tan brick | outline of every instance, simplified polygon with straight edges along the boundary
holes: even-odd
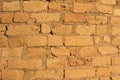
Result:
[[[111,60],[110,57],[94,57],[92,60],[92,65],[97,66],[103,66],[110,65],[111,64]]]
[[[50,25],[46,24],[42,24],[41,27],[41,32],[44,33],[50,33],[51,32],[51,28]]]
[[[85,35],[95,34],[95,26],[89,26],[83,25],[79,25],[75,27],[75,30],[77,34],[82,34],[80,35],[87,34]]]
[[[115,45],[120,45],[120,36],[116,36],[112,38],[112,44]]]
[[[5,57],[21,57],[23,51],[23,47],[19,47],[15,48],[2,48],[2,55],[0,56]]]
[[[112,60],[112,64],[115,65],[120,65],[120,57],[119,56],[117,57],[113,57]]]
[[[25,39],[25,44],[26,42],[27,46],[46,46],[47,42],[47,38],[45,36],[35,35],[33,36],[27,36],[23,39]]]
[[[71,9],[71,3],[66,1],[67,2],[59,2],[51,1],[49,5],[49,10],[52,11],[62,11],[60,12],[66,11],[70,11]]]
[[[24,24],[19,25],[15,24],[16,25],[10,25],[9,24],[8,29],[6,33],[8,35],[19,35],[32,34],[38,34],[40,30],[40,27],[34,25]]]
[[[27,54],[23,54],[27,57],[31,57],[29,58],[38,57],[45,57],[46,55],[46,49],[42,48],[27,48],[26,53]]]
[[[67,59],[65,58],[67,57],[56,57],[58,58],[48,59],[47,62],[47,66],[48,68],[59,69],[61,68],[62,69],[65,65]]]
[[[95,10],[95,5],[93,4],[89,4],[91,3],[86,4],[75,2],[74,3],[74,12],[80,13],[85,12],[93,12],[91,11]]]
[[[120,76],[112,76],[112,80],[119,80],[120,78]]]
[[[115,8],[114,11],[114,15],[116,16],[120,16],[120,9]]]
[[[24,45],[24,39],[21,37],[15,37],[11,38],[8,38],[8,45],[11,47],[20,47]]]
[[[5,60],[0,60],[0,70],[4,70],[7,64]]]
[[[0,36],[0,47],[7,47],[8,45],[7,38],[4,36]]]
[[[106,43],[110,43],[111,41],[111,37],[109,36],[104,36],[103,38],[103,42]]]
[[[94,77],[95,75],[95,69],[77,69],[71,70],[67,69],[66,71],[65,69],[65,78],[68,79],[77,79],[81,78]],[[77,74],[76,75],[76,73],[77,73]]]
[[[98,11],[102,13],[112,14],[113,10],[112,6],[104,5],[97,3],[96,6]]]
[[[100,80],[110,80],[110,77],[100,77]]]
[[[36,20],[36,22],[45,22],[58,21],[60,20],[60,13],[32,13],[31,16],[31,18],[35,18]]]
[[[57,23],[57,26],[56,24],[52,30],[53,33],[56,34],[64,34],[68,35],[71,34],[72,28],[72,26],[70,25],[61,25],[63,24],[59,25]]]
[[[93,41],[92,37],[88,36],[69,36],[65,38],[65,45],[68,46],[84,46],[93,45]]]
[[[104,55],[111,54],[117,54],[118,52],[118,48],[109,46],[100,46],[102,47],[98,47],[98,49],[100,53],[100,54]]]
[[[77,14],[69,13],[65,13],[64,20],[66,22],[85,22],[85,16],[82,14]]]
[[[104,25],[105,26],[97,26],[97,34],[107,34],[108,30],[108,26]]]
[[[63,56],[70,55],[69,49],[65,48],[67,47],[62,47],[56,48],[52,47],[51,50],[53,55],[58,56]]]
[[[116,25],[114,26],[119,25],[120,25],[120,21],[119,23],[120,19],[120,17],[111,17],[111,25]]]
[[[108,4],[115,5],[116,4],[116,0],[102,0],[100,1],[104,4]]]
[[[47,1],[24,1],[23,8],[24,11],[30,12],[34,12],[43,11],[47,9],[48,3]]]
[[[97,49],[94,47],[83,47],[79,50],[79,54],[84,57],[88,57],[95,56],[97,52]]]
[[[48,37],[48,46],[62,46],[63,45],[63,41],[62,36],[50,35]]]
[[[30,80],[41,79],[45,80],[46,79],[54,79],[61,80],[63,77],[63,71],[58,69],[59,70],[48,69],[46,70],[38,70],[35,72],[32,71],[26,72],[25,76],[25,80]]]
[[[120,27],[119,27],[115,26],[117,27],[112,27],[112,35],[120,35]]]
[[[35,59],[37,60],[33,59],[31,60],[9,60],[8,63],[8,68],[11,69],[40,69],[38,68],[42,67],[42,61],[39,59]]]
[[[14,15],[12,14],[14,13],[0,13],[0,18],[2,23],[11,23]]]
[[[20,10],[20,2],[18,1],[7,2],[3,1],[3,11],[16,11]]]
[[[2,73],[2,79],[7,80],[23,80],[24,72],[23,71],[15,70],[3,70]]]
[[[112,74],[120,74],[120,66],[112,66]]]
[[[4,35],[6,30],[6,27],[4,25],[0,24],[0,35]]]
[[[99,67],[101,68],[97,68],[97,70],[96,75],[99,76],[109,76],[111,73],[111,68],[109,67]],[[102,80],[103,80],[103,79],[102,78]]]
[[[16,12],[14,18],[14,22],[27,22],[30,16],[30,14],[29,13],[21,12]]]
[[[71,55],[75,55],[79,53],[79,48],[77,47],[69,47],[69,50]]]

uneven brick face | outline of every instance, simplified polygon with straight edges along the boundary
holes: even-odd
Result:
[[[119,65],[117,66],[113,66],[112,69],[112,74],[120,74],[120,66]]]
[[[50,25],[46,24],[42,24],[41,27],[41,32],[44,33],[50,33],[51,32],[51,28]]]
[[[24,1],[23,8],[24,11],[29,12],[37,12],[46,10],[48,5],[48,2],[42,1]],[[34,6],[33,7],[33,5],[34,5]]]
[[[112,79],[115,80],[119,80],[120,78],[120,76],[112,76]]]
[[[119,21],[120,19],[120,17],[111,17],[111,24],[114,25],[120,25]]]
[[[107,34],[108,30],[108,26],[104,25],[105,26],[97,26],[97,34],[101,35],[102,34]]]
[[[7,47],[8,45],[7,38],[4,36],[0,36],[0,47]]]
[[[68,36],[70,37],[66,37],[65,40],[65,45],[68,46],[84,46],[93,45],[92,37],[88,36]],[[80,40],[80,41],[79,42],[79,40]]]
[[[0,24],[0,35],[4,35],[5,33],[6,27],[4,25]]]
[[[112,5],[116,4],[116,0],[102,0],[100,1],[104,4],[111,4]]]
[[[112,38],[112,44],[115,45],[120,45],[120,37],[118,36],[116,36]]]
[[[115,65],[119,65],[120,63],[120,57],[113,57],[112,60],[112,64]]]
[[[120,27],[119,27],[115,26],[117,27],[112,27],[112,35],[120,35]]]

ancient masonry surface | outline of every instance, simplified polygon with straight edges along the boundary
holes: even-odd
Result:
[[[0,80],[120,80],[120,0],[0,0]]]

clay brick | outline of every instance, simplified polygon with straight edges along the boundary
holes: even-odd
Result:
[[[114,26],[119,25],[120,25],[120,21],[119,23],[120,19],[120,17],[111,17],[111,25],[116,25]]]
[[[115,8],[114,11],[114,15],[116,16],[120,16],[120,9]]]
[[[11,23],[14,15],[12,14],[14,13],[0,13],[0,18],[2,23]]]
[[[66,70],[65,71],[65,78],[68,79],[77,79],[81,78],[94,77],[95,75],[95,69],[76,69],[72,70],[68,69]],[[77,74],[76,75],[76,73],[77,73]]]
[[[106,43],[110,43],[111,41],[111,37],[109,36],[104,36],[103,38],[103,42]]]
[[[112,78],[108,77],[100,77],[100,80],[110,80]]]
[[[120,66],[112,66],[112,74],[120,74]]]
[[[67,35],[71,34],[72,28],[72,26],[70,25],[58,25],[58,24],[55,26],[54,27],[52,30],[53,33],[56,34],[62,34],[60,35],[64,34]]]
[[[2,79],[7,80],[23,80],[24,72],[23,71],[15,70],[3,70],[2,73]]]
[[[3,1],[3,11],[19,11],[20,9],[20,2],[19,1],[7,2]]]
[[[120,78],[120,76],[112,76],[112,80],[119,80]]]
[[[56,21],[60,21],[60,13],[32,13],[31,16],[31,18],[35,18],[36,20],[36,22],[49,22]]]
[[[24,1],[23,8],[24,11],[30,12],[34,12],[43,11],[47,9],[48,3],[47,1]]]
[[[95,10],[95,4],[89,4],[91,3],[86,4],[75,2],[74,3],[74,12],[78,13],[91,12],[94,10]]]
[[[4,25],[0,24],[0,35],[4,35],[6,30],[6,27]]]
[[[83,25],[79,25],[75,27],[75,30],[77,34],[85,35],[84,34],[86,35],[95,34],[95,26],[89,26]]]
[[[102,47],[98,47],[98,49],[100,53],[100,54],[105,55],[113,54],[117,54],[118,52],[118,48],[109,46],[100,46]]]
[[[45,36],[35,35],[33,36],[26,36],[24,39],[27,46],[46,46],[47,42],[47,40]]]
[[[103,67],[101,68],[102,67],[98,68],[97,69],[96,75],[99,76],[109,76],[111,73],[111,68],[109,67]]]
[[[113,57],[112,60],[112,64],[115,65],[120,65],[120,57],[119,56],[117,57]]]
[[[7,38],[4,36],[0,36],[0,47],[7,47],[8,45]]]
[[[108,30],[108,26],[104,25],[105,26],[97,26],[97,34],[100,34],[98,35],[103,34],[107,34]]]
[[[69,13],[65,13],[64,20],[66,22],[85,22],[85,16],[82,14],[77,14]]]
[[[59,58],[48,59],[47,62],[47,67],[53,69],[51,68],[56,69],[60,69],[61,68],[62,69],[65,65],[66,61],[66,57],[57,57]]]
[[[111,14],[112,14],[113,10],[113,7],[111,6],[99,4],[97,2],[96,6],[98,11],[102,13]]]
[[[40,27],[34,25],[24,24],[19,25],[15,24],[16,25],[10,25],[9,24],[8,29],[6,33],[8,35],[21,35],[34,34],[38,34],[40,30]]]
[[[79,53],[79,48],[77,47],[69,47],[69,50],[71,55],[75,55]]]
[[[63,56],[70,55],[69,49],[65,48],[67,47],[62,47],[56,48],[52,47],[51,50],[52,54],[56,56]]]
[[[88,36],[69,36],[65,38],[65,45],[68,46],[84,46],[93,45],[93,41],[92,37]]]
[[[60,2],[51,1],[49,4],[49,10],[52,11],[60,11],[61,12],[66,11],[70,11],[71,9],[71,3],[66,1],[67,2],[63,2],[59,1]]]
[[[112,35],[120,35],[120,27],[119,27],[115,26],[117,27],[112,27]]]
[[[115,5],[116,4],[116,0],[101,0],[102,3],[105,4]]]
[[[30,14],[29,13],[21,12],[16,12],[14,18],[14,22],[27,22],[30,16]]]
[[[82,47],[79,51],[80,56],[87,57],[95,56],[97,53],[97,49],[94,47]]]
[[[33,58],[36,57],[34,58],[39,57],[45,57],[46,55],[46,49],[42,48],[27,48],[26,50],[26,54],[23,54],[27,57]]]
[[[62,36],[50,35],[48,37],[48,46],[63,46],[63,41]]]
[[[4,70],[4,68],[5,68],[7,64],[5,60],[1,60],[0,63],[0,70]]]
[[[9,60],[8,63],[8,68],[11,69],[40,69],[38,68],[42,67],[42,61],[38,59],[37,60],[33,59],[34,60]]]
[[[50,25],[46,24],[42,24],[41,27],[41,32],[44,33],[50,33],[51,32],[51,28]]]
[[[120,37],[118,36],[116,36],[112,38],[112,44],[115,45],[120,45]]]
[[[97,66],[104,66],[112,64],[111,63],[111,58],[109,57],[94,57],[92,60],[92,65]]]
[[[46,79],[54,79],[61,80],[63,77],[63,71],[58,69],[59,70],[48,69],[46,70],[37,70],[36,72],[30,71],[26,72],[25,76],[25,80],[30,80],[41,79],[45,80]]]

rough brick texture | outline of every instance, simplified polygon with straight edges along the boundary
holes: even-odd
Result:
[[[120,80],[120,0],[0,0],[0,80]]]

